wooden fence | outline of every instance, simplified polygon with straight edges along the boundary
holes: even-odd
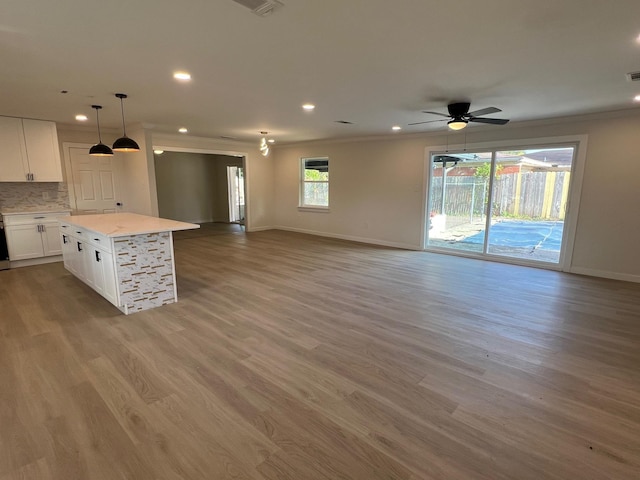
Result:
[[[528,218],[546,220],[563,220],[567,202],[570,172],[521,172],[523,173],[503,174],[494,181],[493,210],[493,217],[501,217]],[[488,198],[488,179],[474,176],[451,176],[446,179],[444,206],[444,213],[442,202],[442,176],[432,178],[431,195],[431,212],[442,213],[453,216],[469,216],[471,221],[485,215]]]

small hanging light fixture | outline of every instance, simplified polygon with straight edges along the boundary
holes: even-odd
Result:
[[[92,105],[91,107],[96,110],[97,126],[98,126],[99,142],[95,145],[90,148],[89,154],[93,156],[113,156],[113,152],[111,148],[103,143],[102,144],[101,136],[99,120],[99,111],[103,107],[99,105]]]
[[[269,154],[270,149],[267,140],[266,135],[269,133],[265,131],[260,131],[261,135],[263,135],[261,139],[260,146],[260,151],[263,156],[268,156]]]
[[[123,136],[119,138],[114,142],[113,147],[113,151],[126,152],[130,152],[139,151],[140,149],[137,143],[126,135],[125,120],[124,116],[123,101],[124,98],[128,98],[126,94],[116,93],[115,96],[120,99],[121,104],[121,108],[123,127]]]

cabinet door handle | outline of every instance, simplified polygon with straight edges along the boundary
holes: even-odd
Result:
[[[30,175],[31,175],[31,181],[34,181],[35,180],[35,176],[32,172]]]
[[[99,262],[101,261],[100,252],[96,250],[95,253],[96,261]]]
[[[63,244],[67,244],[68,243],[67,238],[67,236],[66,235],[62,235],[63,240]]]
[[[37,225],[37,231],[38,233],[42,233],[42,225]]]
[[[77,242],[77,248],[79,252],[83,251],[81,242]]]

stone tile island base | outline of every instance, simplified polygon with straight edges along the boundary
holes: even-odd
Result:
[[[65,268],[100,294],[125,314],[129,314],[177,302],[176,278],[173,251],[173,231],[199,228],[199,225],[128,213],[113,214],[81,215],[60,218],[60,231]]]
[[[162,232],[115,238],[113,241],[117,275],[120,309],[126,314],[132,313],[176,302],[177,298],[173,252],[172,232]]]

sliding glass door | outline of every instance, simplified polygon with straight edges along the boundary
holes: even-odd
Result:
[[[569,185],[575,150],[573,146],[515,150],[496,150],[487,152],[438,154],[432,156],[429,195],[429,218],[427,224],[427,249],[463,251],[476,255],[508,257],[534,262],[559,263],[562,248],[565,213],[569,194]]]

